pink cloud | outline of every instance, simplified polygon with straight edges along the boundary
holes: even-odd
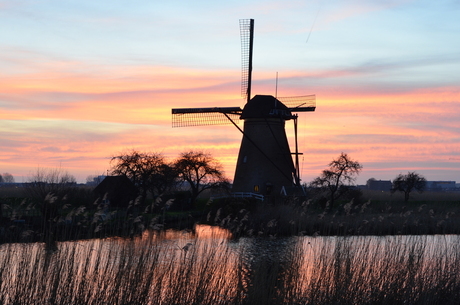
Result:
[[[239,94],[239,75],[232,71],[222,72],[162,67],[116,67],[99,75],[82,74],[58,69],[46,74],[35,73],[18,76],[3,75],[0,85],[0,129],[1,167],[7,171],[25,174],[38,166],[51,167],[61,166],[75,172],[81,180],[95,171],[107,171],[109,157],[128,148],[161,152],[173,160],[180,152],[190,149],[207,150],[221,161],[228,176],[232,179],[241,136],[233,126],[171,128],[171,107],[244,106]],[[460,111],[460,90],[456,87],[444,87],[384,92],[380,87],[312,86],[307,93],[317,93],[317,112],[301,115],[301,127],[299,136],[303,153],[303,173],[305,181],[314,177],[343,151],[363,163],[365,173],[367,166],[374,173],[387,163],[386,172],[399,171],[410,161],[419,169],[436,168],[447,170],[448,166],[458,166],[458,142],[460,135],[457,115]],[[338,72],[313,72],[314,77],[321,75],[324,80],[343,76]],[[285,90],[305,94],[305,88],[293,86]],[[306,75],[292,73],[290,77],[299,79]],[[292,127],[289,121],[286,128],[292,138]]]

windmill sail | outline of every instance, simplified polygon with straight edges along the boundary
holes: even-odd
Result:
[[[251,95],[252,66],[253,46],[254,19],[241,19],[240,22],[241,51],[242,61],[242,80],[241,93],[243,97],[245,97],[247,102],[249,102]]]
[[[240,107],[212,107],[210,108],[180,108],[172,109],[172,127],[178,127],[201,126],[213,125],[232,124],[232,120],[237,122],[239,121],[242,110]]]
[[[291,111],[296,112],[301,112],[314,111],[316,108],[316,96],[314,95],[307,95],[303,96],[283,97],[278,97],[277,99],[287,106]]]

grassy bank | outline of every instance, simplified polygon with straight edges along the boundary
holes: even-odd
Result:
[[[152,198],[141,203],[137,200],[132,201],[124,207],[113,207],[104,205],[100,199],[96,199],[91,194],[91,189],[87,188],[78,189],[77,196],[72,197],[72,193],[61,197],[49,195],[43,200],[28,198],[24,188],[16,187],[1,187],[0,192],[0,243],[13,242],[44,242],[50,244],[59,241],[110,237],[115,236],[130,237],[142,234],[143,230],[150,229],[160,230],[170,228],[192,228],[195,222],[201,219],[205,215],[203,211],[198,209],[189,211],[171,210],[162,209],[164,202],[155,202]]]
[[[279,198],[262,203],[256,200],[230,199],[208,200],[202,197],[195,205],[195,209],[184,211],[167,210],[164,202],[151,202],[147,205],[135,201],[124,208],[108,208],[96,201],[82,205],[77,202],[73,204],[63,204],[53,211],[53,217],[44,217],[44,206],[51,205],[52,197],[48,198],[41,206],[32,202],[14,190],[2,190],[2,213],[0,229],[0,242],[47,242],[119,236],[133,236],[141,234],[145,229],[192,228],[194,223],[205,223],[220,226],[231,230],[235,236],[249,236],[334,235],[347,236],[351,235],[452,234],[460,234],[460,192],[445,193],[441,192],[432,193],[412,194],[409,202],[404,202],[403,194],[374,191],[365,191],[361,197],[348,201],[339,202],[333,207],[322,206],[312,200],[295,198]]]
[[[236,236],[243,235],[256,236],[321,235],[392,235],[411,234],[415,235],[430,234],[460,234],[460,193],[432,193],[414,194],[409,202],[404,202],[404,197],[400,194],[390,194],[389,192],[365,191],[361,199],[340,203],[333,207],[322,207],[310,200],[288,200],[281,203],[269,205],[255,201],[250,202],[232,201],[223,202],[208,214],[208,223],[218,225],[230,229]]]

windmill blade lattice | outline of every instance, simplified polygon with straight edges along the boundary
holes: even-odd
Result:
[[[251,89],[252,67],[252,57],[253,41],[253,37],[254,19],[241,19],[240,22],[241,51],[242,72],[241,93],[242,97],[245,97],[248,102],[251,97]]]
[[[238,123],[240,118],[241,112],[242,111],[240,107],[214,107],[210,108],[186,108],[172,109],[172,127],[179,127],[200,126],[215,125],[232,124],[232,121]]]
[[[304,112],[305,111],[314,111],[316,107],[316,96],[314,95],[306,95],[304,96],[280,97],[276,98],[283,103],[285,105],[292,111]]]

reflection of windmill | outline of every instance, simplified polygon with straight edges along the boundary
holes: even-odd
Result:
[[[240,20],[240,27],[242,46],[242,94],[246,97],[247,101],[243,109],[236,107],[188,108],[172,109],[173,127],[209,125],[232,123],[241,131],[243,135],[236,167],[232,191],[236,193],[256,193],[264,195],[279,194],[292,186],[300,186],[298,149],[297,140],[297,112],[315,111],[315,95],[279,98],[268,95],[256,95],[251,98],[252,60],[254,19]],[[295,164],[294,164],[285,131],[285,120],[294,120],[295,142]],[[237,120],[244,120],[244,126],[243,130],[236,124]]]

